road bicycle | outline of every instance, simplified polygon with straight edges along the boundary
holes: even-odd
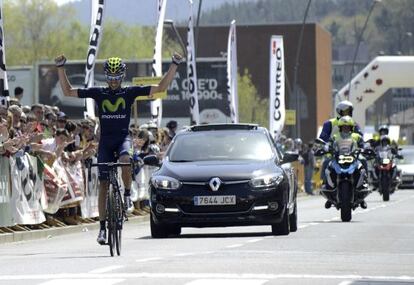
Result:
[[[106,204],[106,224],[108,231],[108,240],[107,245],[109,245],[110,252],[111,256],[114,256],[115,249],[118,256],[121,254],[122,234],[123,223],[127,220],[126,212],[124,206],[124,202],[121,195],[120,188],[118,181],[118,167],[126,166],[130,166],[134,163],[107,162],[109,163],[91,163],[89,167],[89,173],[91,167],[105,166],[108,167],[109,176],[109,180],[110,184],[107,193]]]

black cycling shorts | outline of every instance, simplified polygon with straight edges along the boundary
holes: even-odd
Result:
[[[129,155],[132,146],[131,143],[131,138],[127,135],[114,135],[112,136],[101,136],[99,144],[98,155],[98,163],[115,162],[118,160],[115,154],[119,157],[126,154]],[[107,166],[99,166],[99,180],[109,180],[109,174]]]

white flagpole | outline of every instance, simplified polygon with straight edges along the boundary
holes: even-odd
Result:
[[[6,68],[5,55],[5,41],[4,37],[3,18],[3,2],[4,1],[0,0],[0,106],[6,107],[7,108],[9,104],[8,105],[9,97],[9,92],[7,76]]]
[[[85,80],[85,87],[92,87],[94,84],[94,72],[95,62],[98,52],[99,44],[102,38],[103,32],[102,24],[103,20],[103,15],[105,4],[104,0],[91,0],[91,24],[89,45],[86,62],[85,73],[86,73]],[[94,105],[93,99],[88,98],[86,101],[86,115],[91,118],[95,118]]]
[[[283,36],[272,36],[270,44],[270,87],[269,122],[270,126],[269,127],[270,133],[275,137],[273,138],[278,139],[284,127],[285,119],[285,72],[284,57]]]
[[[236,22],[237,21],[233,20],[230,27],[228,40],[227,53],[227,77],[228,81],[227,85],[228,87],[228,101],[230,112],[231,119],[232,123],[239,123],[238,106],[238,101],[237,78],[237,52],[236,29]]]
[[[158,0],[157,2],[158,20],[155,43],[154,54],[152,66],[152,76],[156,77],[158,76],[162,76],[162,44],[163,30],[167,0]],[[151,106],[151,118],[157,125],[159,127],[161,126],[162,116],[162,101],[160,98],[150,102]]]
[[[189,20],[188,24],[187,45],[187,69],[188,89],[190,101],[190,105],[191,125],[198,124],[200,123],[199,114],[198,94],[197,81],[196,65],[195,54],[194,41],[193,18],[193,1],[189,0],[190,12]]]

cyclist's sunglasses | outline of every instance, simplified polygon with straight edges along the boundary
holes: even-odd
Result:
[[[108,82],[109,81],[119,81],[123,79],[124,75],[125,74],[113,75],[107,74],[105,75]]]

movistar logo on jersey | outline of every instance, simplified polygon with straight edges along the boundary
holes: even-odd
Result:
[[[117,112],[119,108],[121,105],[124,110],[126,107],[126,103],[124,98],[118,98],[115,103],[116,104],[112,104],[110,100],[106,99],[102,102],[102,108],[103,112],[107,112],[107,110],[112,113]]]

